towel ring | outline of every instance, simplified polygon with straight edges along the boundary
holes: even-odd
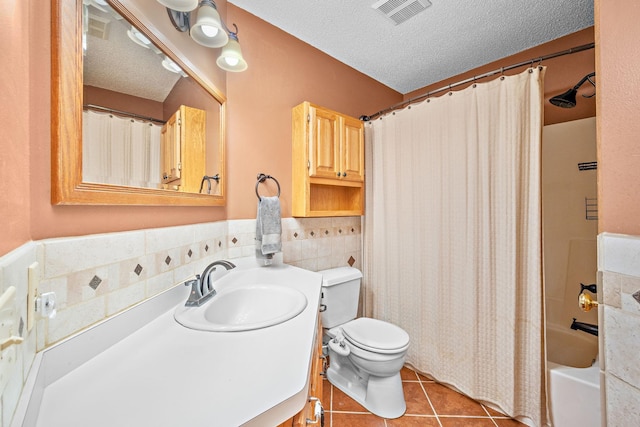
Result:
[[[277,188],[277,197],[280,197],[281,192],[280,185],[276,178],[273,177],[269,175],[267,175],[263,173],[259,173],[257,176],[257,180],[255,188],[256,195],[259,201],[262,201],[261,197],[258,192],[258,188],[259,184],[264,182],[267,179],[271,179],[276,182]]]

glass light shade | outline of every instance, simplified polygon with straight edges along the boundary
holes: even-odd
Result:
[[[161,4],[166,7],[173,10],[183,12],[189,12],[195,9],[198,5],[199,0],[156,0]]]
[[[219,15],[215,7],[205,3],[200,6],[197,11],[197,18],[195,22],[191,27],[190,34],[193,40],[205,47],[218,48],[226,45],[229,39],[227,33],[224,29]],[[207,34],[212,34],[212,36],[208,36]],[[214,31],[215,28],[219,31]]]
[[[217,59],[216,64],[222,69],[233,72],[241,72],[247,69],[248,66],[242,55],[241,48],[239,43],[236,37],[232,36],[222,50],[220,55]]]
[[[169,71],[173,72],[174,73],[179,73],[181,70],[175,62],[168,58],[164,58],[162,62],[163,67]]]
[[[186,73],[173,61],[169,58],[165,57],[162,62],[162,66],[167,70],[174,73],[182,75],[183,77],[187,77]]]
[[[127,34],[132,41],[141,46],[146,48],[150,48],[151,44],[151,41],[142,33],[134,27],[132,26],[130,30],[127,31]]]

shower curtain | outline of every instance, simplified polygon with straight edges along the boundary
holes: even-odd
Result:
[[[101,113],[93,111],[83,111],[83,181],[110,184],[152,188],[161,188],[160,171],[160,148],[161,126],[147,122],[119,117],[106,113]]]
[[[505,76],[411,106],[368,123],[365,129],[366,144],[365,287],[364,311],[367,315],[397,324],[409,333],[411,340],[407,362],[439,381],[453,386],[474,399],[496,405],[504,412],[538,427],[546,422],[543,295],[541,256],[540,156],[544,68],[538,67],[513,76]]]

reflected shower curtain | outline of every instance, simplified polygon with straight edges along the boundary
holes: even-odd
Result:
[[[119,117],[106,113],[101,113],[93,111],[83,111],[83,181],[101,183],[139,187],[156,188],[161,188],[160,165],[160,148],[161,126],[147,122]]]
[[[474,399],[496,405],[510,416],[525,417],[531,425],[542,426],[546,421],[543,296],[541,254],[540,155],[544,68],[536,68],[425,101],[368,123],[365,128],[367,156],[366,178],[367,186],[365,229],[365,314],[397,324],[408,332],[411,338],[407,362],[438,380],[453,386]]]

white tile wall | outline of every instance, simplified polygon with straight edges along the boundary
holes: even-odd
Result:
[[[601,362],[602,376],[604,383],[600,387],[605,399],[603,426],[623,426],[640,425],[640,367],[638,363],[640,352],[640,303],[633,295],[640,291],[640,237],[605,233],[598,236],[598,261],[601,284],[600,326],[602,347],[600,355],[605,358]]]
[[[24,343],[10,347],[2,353],[0,375],[0,427],[9,426],[24,384],[37,350],[41,350],[84,329],[167,289],[201,271],[214,259],[230,259],[255,255],[255,220],[230,220],[220,222],[135,231],[52,239],[29,243],[0,258],[0,292],[14,285],[18,291],[11,320],[18,329],[21,323],[25,326],[16,333],[25,338]],[[288,218],[282,219],[283,257],[284,262],[315,271],[333,267],[349,265],[362,269],[361,217],[303,219]],[[40,318],[30,334],[26,330],[27,267],[39,261],[39,293],[56,292],[57,315],[54,319]]]

